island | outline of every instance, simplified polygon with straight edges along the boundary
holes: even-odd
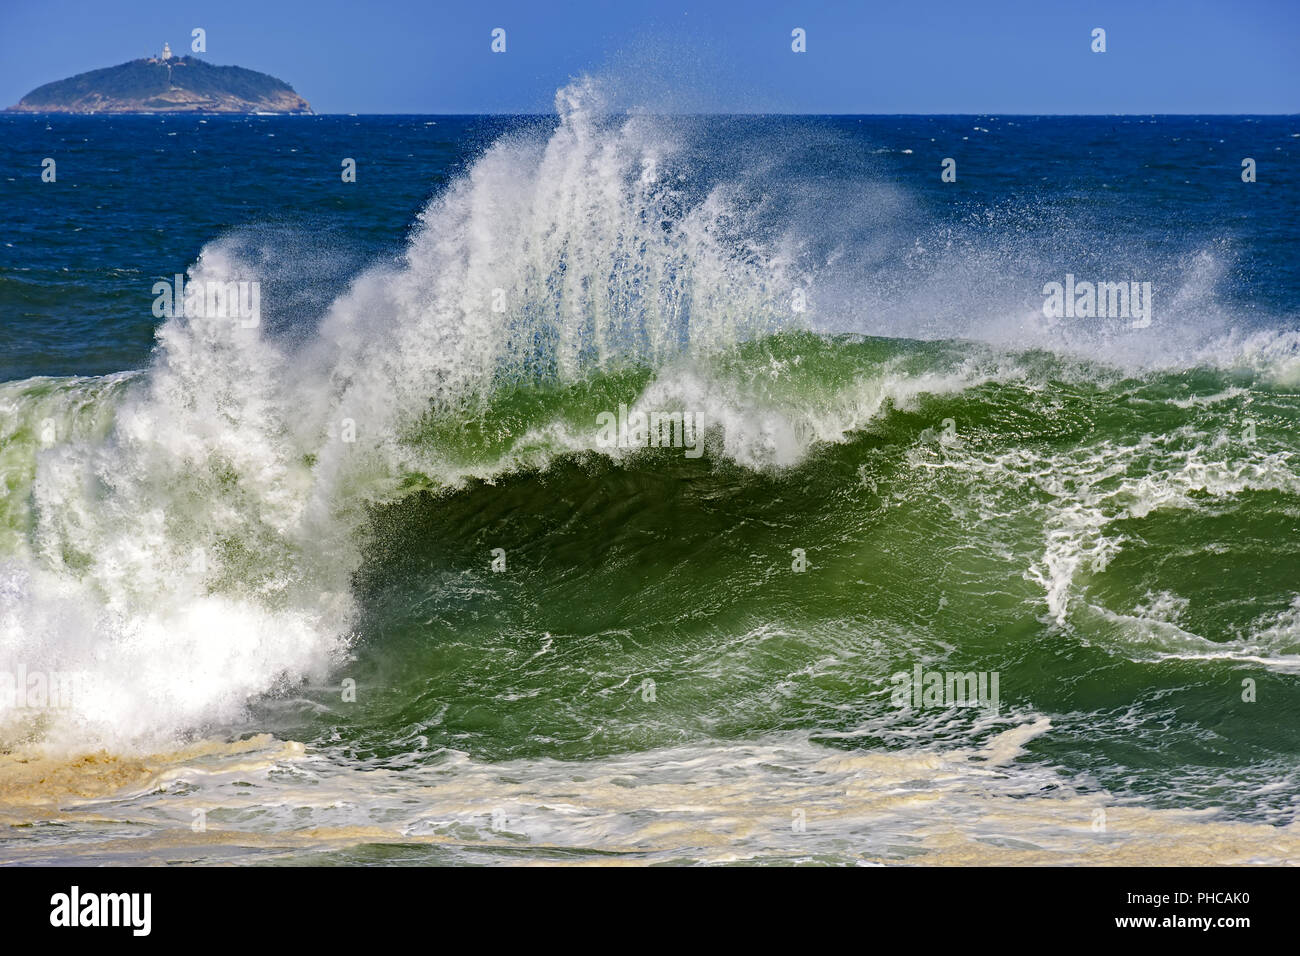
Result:
[[[191,56],[174,56],[166,43],[162,53],[41,85],[5,112],[94,114],[99,113],[246,113],[311,114],[311,106],[285,82],[270,75],[235,66],[216,66]]]

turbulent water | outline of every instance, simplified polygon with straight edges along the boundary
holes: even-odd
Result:
[[[592,82],[561,89],[554,119],[6,119],[6,142],[23,155],[75,145],[57,184],[14,184],[0,274],[8,379],[0,389],[0,673],[70,681],[56,701],[0,700],[1,861],[580,862],[1274,862],[1300,859],[1300,555],[1300,380],[1294,118],[676,118],[612,108]],[[261,321],[149,316],[153,283],[184,270],[190,283],[260,281]],[[1044,317],[1044,283],[1085,280],[1151,282],[1151,321]],[[898,700],[896,676],[915,670],[996,675],[996,707]],[[645,447],[636,414],[684,415],[686,447]],[[187,174],[193,191],[172,205],[152,191]],[[339,180],[339,157],[358,154],[358,182]],[[958,156],[958,182],[941,182],[939,159]],[[1261,181],[1241,182],[1240,157],[1254,155]],[[122,182],[134,151],[145,183]]]

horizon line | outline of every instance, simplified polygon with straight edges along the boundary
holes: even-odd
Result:
[[[1069,117],[1092,118],[1165,117],[1300,117],[1300,112],[1139,112],[1105,113],[1070,112],[1066,113],[997,111],[967,112],[881,112],[867,113],[845,112],[739,111],[658,112],[647,110],[617,110],[602,114],[606,116],[643,115],[674,117],[732,117],[736,116],[777,117],[977,117],[987,118],[1010,117],[1049,118]],[[5,108],[0,110],[0,115],[96,117],[100,118],[138,116],[218,116],[241,117],[258,116],[264,118],[289,117],[505,117],[554,118],[557,114],[552,111],[542,112],[519,111],[451,112],[340,112],[329,111],[248,113],[227,111],[176,111],[84,112],[20,110]]]

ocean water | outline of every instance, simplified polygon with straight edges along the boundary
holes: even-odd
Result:
[[[1297,117],[675,117],[607,109],[598,83],[575,81],[547,117],[0,117],[0,822],[0,863],[1278,863],[1300,858],[1300,218]],[[180,273],[192,284],[257,282],[258,318],[154,315],[155,285]],[[1045,316],[1047,283],[1149,282],[1146,317]],[[979,706],[897,690],[916,670],[985,675]],[[680,447],[646,447],[634,415],[679,413],[692,425]],[[610,417],[633,425],[612,447]]]

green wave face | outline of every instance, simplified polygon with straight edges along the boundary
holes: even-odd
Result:
[[[831,746],[904,747],[985,739],[1032,715],[1049,715],[1055,732],[1029,745],[1032,756],[1119,793],[1149,794],[1156,802],[1230,805],[1246,816],[1280,817],[1288,799],[1269,783],[1295,774],[1294,672],[1300,669],[1300,566],[1294,547],[1300,504],[1295,427],[1300,397],[1258,373],[1195,369],[1134,375],[1037,353],[1007,355],[969,344],[826,338],[806,333],[762,338],[707,360],[595,376],[579,385],[517,388],[495,395],[472,421],[428,419],[407,440],[436,451],[447,471],[410,477],[411,492],[374,508],[354,589],[360,609],[354,659],[336,674],[357,681],[357,704],[341,707],[336,689],[311,693],[319,712],[304,725],[293,706],[268,709],[285,728],[363,759],[424,763],[448,747],[488,759],[595,757],[705,740],[745,740],[774,731],[804,730]],[[596,415],[619,405],[697,410],[706,420],[706,454],[692,460],[680,448],[598,449]],[[923,671],[998,673],[999,708],[897,707],[892,675]]]

